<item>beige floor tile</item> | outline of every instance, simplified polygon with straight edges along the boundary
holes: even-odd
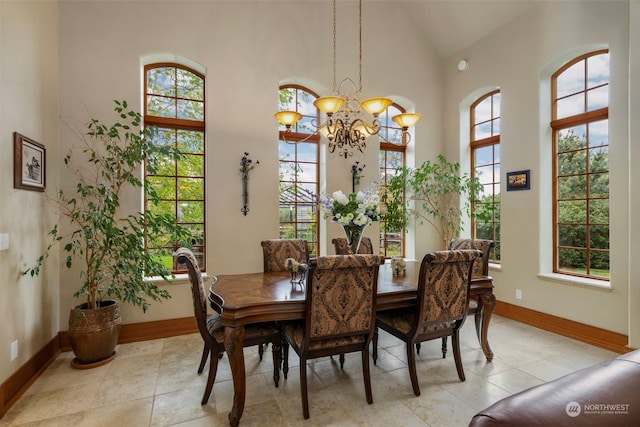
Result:
[[[299,358],[291,349],[289,359],[290,372],[286,381],[281,373],[279,388],[274,387],[271,347],[260,362],[257,347],[244,348],[247,383],[246,403],[241,425],[266,427],[295,426],[380,426],[453,427],[466,426],[473,415],[501,398],[576,370],[615,357],[614,353],[494,315],[489,333],[489,341],[495,355],[493,362],[487,362],[478,342],[473,319],[469,318],[460,332],[461,352],[466,381],[460,381],[456,371],[450,339],[446,359],[442,357],[441,343],[439,339],[423,343],[416,363],[421,392],[419,398],[413,394],[406,362],[406,344],[380,330],[377,366],[370,362],[374,403],[370,405],[366,403],[360,353],[347,354],[344,369],[339,367],[338,356],[308,361],[307,373],[311,419],[303,420],[299,384]],[[120,425],[125,426],[178,426],[183,427],[226,426],[233,399],[233,383],[226,353],[219,361],[215,384],[208,405],[200,405],[209,369],[208,361],[202,374],[196,373],[204,345],[198,333],[183,336],[119,345],[116,359],[105,366],[89,370],[71,369],[72,353],[62,353],[7,413],[0,421],[0,426],[60,427],[73,426],[88,427]]]

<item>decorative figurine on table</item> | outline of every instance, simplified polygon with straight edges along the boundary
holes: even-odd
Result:
[[[299,285],[302,287],[304,283],[308,269],[308,265],[305,263],[301,263],[293,258],[288,258],[284,261],[286,266],[291,273],[291,284],[295,286],[295,285]]]
[[[395,276],[405,276],[406,271],[405,268],[406,264],[404,258],[395,256],[391,258],[392,275]]]

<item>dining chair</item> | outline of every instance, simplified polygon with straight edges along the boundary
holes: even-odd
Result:
[[[482,345],[483,335],[487,333],[489,324],[483,325],[482,321],[483,317],[483,311],[488,304],[495,305],[495,296],[493,292],[494,285],[491,276],[489,276],[489,262],[491,251],[495,246],[495,242],[491,240],[481,239],[455,238],[450,241],[448,250],[478,250],[482,252],[482,257],[475,261],[471,276],[470,295],[468,315],[474,315],[476,333],[479,341]],[[444,358],[446,356],[447,346],[447,338],[443,336],[442,349]],[[485,343],[488,338],[484,337]]]
[[[384,256],[352,254],[323,256],[311,260],[307,279],[305,320],[284,323],[283,359],[284,365],[288,367],[288,348],[290,344],[300,358],[300,384],[303,415],[305,419],[309,419],[309,409],[306,372],[307,360],[331,355],[355,352],[361,352],[366,399],[369,404],[373,403],[369,364],[369,346],[374,332],[377,285],[379,267],[384,261]],[[288,373],[283,369],[285,380]]]
[[[175,252],[178,262],[186,265],[190,281],[193,300],[194,313],[200,334],[204,342],[204,347],[198,371],[198,375],[202,373],[208,355],[210,364],[207,382],[201,404],[203,405],[208,402],[216,376],[218,360],[225,351],[224,342],[224,329],[221,319],[220,314],[215,312],[207,316],[207,301],[202,276],[195,257],[192,251],[186,248],[180,248]],[[244,347],[271,342],[273,347],[274,384],[278,388],[281,362],[281,331],[274,322],[262,322],[245,326],[245,334],[243,342]]]
[[[376,328],[373,340],[373,359],[375,365],[377,358],[378,327],[383,329],[406,343],[407,358],[413,391],[416,396],[420,395],[416,366],[416,353],[413,349],[416,343],[448,336],[452,337],[455,363],[459,379],[464,382],[465,378],[460,354],[459,331],[465,321],[469,299],[469,287],[471,270],[475,259],[481,256],[481,252],[477,250],[461,250],[457,251],[438,251],[427,254],[422,260],[419,275],[416,306],[379,312],[376,316]]]
[[[263,272],[270,272],[288,271],[286,260],[291,257],[299,262],[308,264],[309,259],[308,242],[303,239],[268,239],[260,242],[263,250]],[[265,350],[263,345],[258,346],[259,357],[261,361]]]
[[[336,255],[345,255],[349,254],[349,246],[346,238],[342,237],[332,239],[332,243],[334,246]],[[371,239],[367,237],[362,237],[360,245],[358,250],[358,254],[372,254],[374,253]]]

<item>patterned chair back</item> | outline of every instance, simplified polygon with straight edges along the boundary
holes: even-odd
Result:
[[[201,334],[206,340],[205,335],[208,335],[207,322],[207,300],[205,290],[201,273],[197,263],[196,258],[192,251],[186,248],[181,247],[176,252],[177,261],[186,265],[190,281],[194,308],[194,314]]]
[[[336,255],[349,255],[349,250],[347,240],[345,237],[331,239],[334,246]],[[363,236],[358,250],[358,254],[373,254],[373,247],[371,239]]]
[[[342,338],[346,340],[357,335],[364,336],[367,342],[371,339],[375,324],[375,305],[379,267],[384,261],[384,257],[377,255],[358,255],[322,256],[311,260],[309,276],[307,282],[307,290],[306,336],[310,340],[323,340],[333,338],[338,339]]]
[[[303,239],[270,239],[261,241],[263,252],[263,272],[288,271],[285,262],[287,258],[293,258],[299,262],[308,264],[309,258],[307,241]]]
[[[469,239],[455,238],[450,241],[448,249],[451,250],[478,250],[482,252],[481,260],[479,258],[474,264],[472,274],[472,278],[476,278],[489,275],[489,259],[491,250],[495,246],[495,242],[491,240],[477,239]]]
[[[454,251],[436,251],[425,255],[421,264],[418,287],[418,315],[416,319],[418,331],[422,333],[427,333],[432,330],[447,329],[453,328],[457,321],[463,321],[468,310],[469,296],[470,274],[475,260],[481,256],[481,252],[477,250],[458,250]]]

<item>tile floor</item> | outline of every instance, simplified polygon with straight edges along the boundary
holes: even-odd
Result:
[[[413,396],[408,373],[404,344],[389,335],[380,333],[378,366],[371,364],[374,404],[366,404],[359,354],[347,355],[344,371],[340,369],[337,359],[325,358],[310,362],[309,377],[310,420],[303,420],[300,400],[298,358],[291,350],[289,378],[281,381],[279,388],[273,387],[271,353],[260,363],[255,346],[245,349],[247,376],[247,400],[240,426],[396,426],[465,427],[475,413],[501,398],[617,355],[611,352],[494,315],[490,331],[490,340],[495,356],[493,363],[486,363],[475,336],[473,319],[469,318],[462,330],[461,343],[466,382],[459,382],[451,352],[442,360],[439,340],[424,343],[416,361],[422,396]],[[71,353],[63,353],[0,420],[0,426],[190,426],[228,426],[227,415],[231,407],[233,390],[227,357],[221,358],[212,395],[207,405],[200,406],[208,365],[201,376],[196,373],[202,349],[201,336],[194,334],[184,336],[120,345],[116,359],[108,365],[89,370],[77,370],[70,367]]]

